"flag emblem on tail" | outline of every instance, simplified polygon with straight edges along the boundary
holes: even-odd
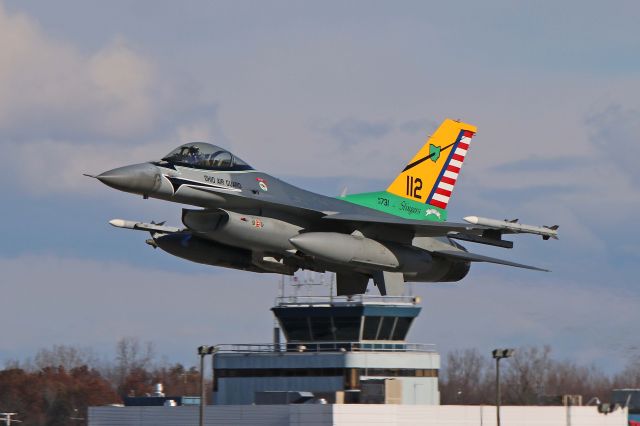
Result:
[[[452,153],[449,157],[427,201],[428,204],[442,209],[446,209],[454,186],[456,182],[469,147],[471,139],[474,133],[467,130],[462,130],[457,141],[453,145]]]

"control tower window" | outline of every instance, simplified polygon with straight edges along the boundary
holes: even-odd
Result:
[[[292,318],[282,319],[283,327],[287,336],[287,340],[292,341],[312,341],[309,324],[306,317],[301,318]]]
[[[361,317],[334,317],[333,319],[335,327],[335,336],[337,341],[357,341],[359,337]]]
[[[377,339],[380,340],[391,340],[391,333],[393,329],[395,323],[396,317],[382,317],[382,323],[380,327],[379,332]]]
[[[365,321],[363,333],[363,340],[376,340],[377,338],[381,317],[379,316],[369,316],[365,317]]]
[[[253,169],[249,165],[239,158],[234,156],[228,151],[214,145],[202,142],[195,142],[182,145],[171,152],[161,160],[176,165],[201,169],[234,171],[239,170],[249,170]]]
[[[407,334],[413,320],[413,318],[409,317],[398,317],[395,328],[393,332],[392,340],[405,340]]]
[[[319,341],[331,341],[335,340],[333,329],[330,317],[310,317],[312,332],[312,340]]]

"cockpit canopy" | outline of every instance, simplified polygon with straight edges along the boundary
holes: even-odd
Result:
[[[201,169],[238,171],[241,170],[252,170],[252,167],[239,158],[230,153],[230,152],[212,144],[201,142],[192,142],[180,146],[161,159],[170,163],[176,165]]]

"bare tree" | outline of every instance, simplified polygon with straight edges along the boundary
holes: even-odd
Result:
[[[541,347],[524,347],[516,349],[514,356],[502,364],[502,379],[503,403],[522,405],[547,404],[558,404],[561,400],[560,396],[567,394],[575,394],[582,395],[585,402],[595,396],[606,400],[612,387],[612,380],[599,369],[594,366],[580,366],[570,361],[556,361],[551,358],[551,349],[548,345]],[[489,354],[481,354],[475,349],[450,352],[447,356],[444,371],[440,381],[441,398],[442,404],[493,404],[495,400],[495,363]],[[618,385],[631,386],[640,385],[640,361],[631,362],[617,381]]]
[[[622,371],[614,376],[613,381],[613,388],[640,388],[640,354],[634,353],[630,358],[627,364]]]
[[[607,397],[611,389],[611,380],[599,369],[594,366],[580,366],[571,361],[563,361],[561,362],[553,362],[551,370],[547,372],[547,377],[545,386],[546,394],[550,396],[553,395],[557,396],[566,394],[581,395],[585,403],[593,397],[597,397],[603,399]]]
[[[541,396],[546,394],[546,388],[547,380],[552,369],[552,362],[550,358],[550,354],[551,350],[550,346],[546,345],[541,349],[534,347],[526,347],[517,349],[513,357],[509,361],[506,366],[506,371],[504,375],[504,399],[505,403],[517,405],[533,405],[539,402]]]
[[[127,383],[131,384],[132,376],[139,378],[147,376],[146,372],[151,369],[155,356],[153,344],[149,342],[142,343],[139,338],[131,337],[124,337],[117,342],[116,347],[116,352],[115,363],[109,371],[105,372],[117,389],[121,395],[125,395],[130,391],[122,387]]]
[[[124,337],[117,342],[116,347],[116,367],[125,373],[133,369],[139,368],[144,369],[150,366],[154,358],[154,351],[153,344],[149,342],[142,343],[138,338],[132,337]]]
[[[61,345],[54,345],[52,349],[40,349],[34,358],[34,366],[39,370],[49,367],[61,367],[68,371],[84,366],[95,367],[98,363],[97,358],[94,352],[88,348],[81,348],[73,346]]]
[[[486,357],[481,355],[477,349],[467,349],[462,351],[458,350],[449,353],[447,356],[445,375],[442,381],[441,392],[441,399],[443,404],[480,404],[486,402],[486,379],[485,379],[488,361]]]

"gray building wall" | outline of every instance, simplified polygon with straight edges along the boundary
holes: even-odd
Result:
[[[437,405],[440,401],[437,377],[366,376],[366,369],[404,369],[439,370],[440,364],[439,354],[435,352],[282,352],[267,352],[265,353],[220,353],[215,355],[214,360],[215,369],[262,369],[266,370],[289,369],[352,369],[365,370],[360,379],[374,379],[393,378],[402,382],[402,404],[418,404]],[[250,404],[254,402],[255,392],[264,391],[296,391],[329,392],[345,390],[345,375],[338,376],[266,377],[217,377],[217,390],[214,394],[214,404]]]
[[[300,391],[323,392],[331,392],[343,390],[344,379],[341,375],[340,377],[278,377],[256,378],[234,378],[220,379],[218,383],[218,392],[214,392],[214,404],[227,404],[231,405],[244,404],[250,404],[254,403],[255,392],[262,391]]]

